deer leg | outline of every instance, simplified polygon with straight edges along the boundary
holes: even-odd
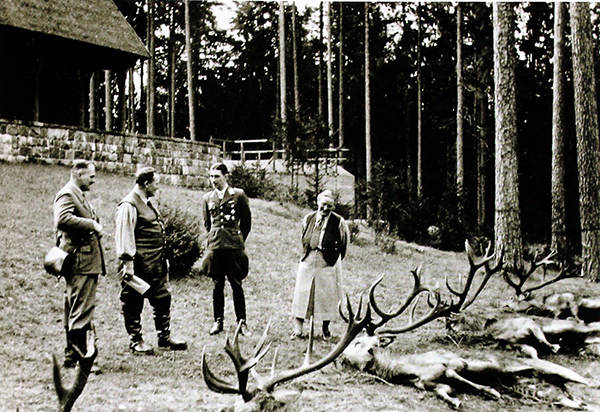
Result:
[[[560,345],[556,344],[551,344],[547,339],[541,328],[529,328],[530,331],[537,340],[541,343],[548,347],[553,353],[557,353],[560,348]]]
[[[461,404],[460,400],[456,398],[451,396],[453,389],[452,387],[446,384],[433,384],[433,390],[437,396],[446,402],[455,409],[459,409]]]
[[[495,399],[499,399],[501,396],[499,392],[492,388],[484,385],[480,385],[466,379],[459,375],[454,369],[448,368],[445,373],[449,379],[453,379],[457,381],[467,385],[474,389],[487,395]]]

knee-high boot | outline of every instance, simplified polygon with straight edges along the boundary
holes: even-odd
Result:
[[[154,321],[158,336],[158,346],[164,349],[177,350],[183,350],[187,349],[187,343],[184,341],[176,340],[171,337],[170,320],[171,296],[168,295],[151,301],[154,311]]]

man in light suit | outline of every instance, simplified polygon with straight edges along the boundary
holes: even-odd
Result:
[[[247,197],[242,189],[230,187],[227,183],[226,177],[228,170],[224,164],[219,163],[212,166],[209,172],[210,180],[214,190],[205,194],[202,201],[204,225],[208,233],[206,255],[204,259],[203,268],[208,276],[214,280],[213,299],[213,312],[215,321],[210,331],[211,336],[220,333],[223,329],[224,305],[224,287],[226,278],[232,287],[234,305],[237,321],[241,326],[241,334],[249,334],[246,323],[246,312],[245,299],[242,282],[248,273],[249,265],[248,258],[245,252],[245,241],[251,229],[251,213]]]
[[[67,338],[64,367],[74,367],[81,357],[75,347],[84,355],[86,352],[86,333],[93,329],[93,314],[96,303],[96,291],[98,280],[98,274],[106,274],[104,257],[100,240],[103,235],[103,228],[92,206],[86,198],[85,194],[95,181],[95,167],[92,162],[85,160],[75,160],[72,165],[70,181],[56,194],[53,208],[54,212],[54,221],[57,232],[57,246],[70,254],[63,267],[61,274],[66,280],[64,320]]]

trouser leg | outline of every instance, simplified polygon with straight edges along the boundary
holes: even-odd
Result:
[[[142,335],[141,314],[143,307],[143,296],[125,284],[121,284],[123,288],[121,294],[120,299],[122,303],[122,311],[124,318],[125,327],[132,343],[143,341]]]
[[[224,292],[225,280],[224,278],[214,279],[213,298],[213,313],[215,321],[223,319],[224,313]]]
[[[67,277],[67,283],[65,292],[64,311],[64,322],[66,334],[65,360],[67,363],[76,361],[80,358],[79,354],[74,350],[75,345],[84,355],[86,351],[86,332],[93,328],[93,316],[96,300],[96,291],[98,275],[71,275]]]
[[[242,286],[242,281],[237,279],[232,276],[229,276],[229,281],[232,289],[234,308],[236,315],[237,321],[244,320],[246,319],[246,312],[245,297],[244,292]]]

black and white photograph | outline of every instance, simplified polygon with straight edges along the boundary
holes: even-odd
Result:
[[[283,0],[0,0],[0,408],[0,412],[501,412],[600,411],[600,2],[478,2]]]

